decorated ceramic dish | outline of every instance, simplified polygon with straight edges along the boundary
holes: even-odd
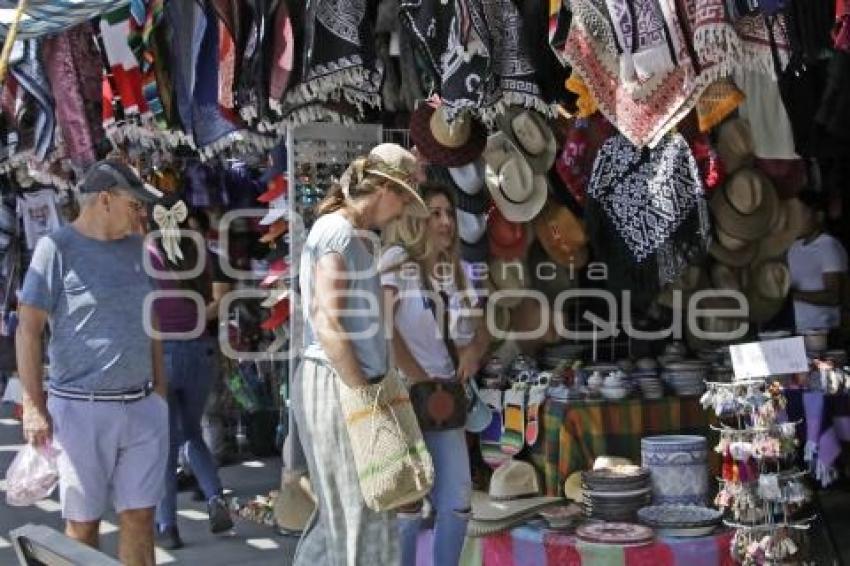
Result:
[[[607,522],[609,523],[584,524],[576,530],[576,535],[580,540],[591,543],[605,544],[626,545],[649,544],[653,541],[654,533],[651,528],[641,525],[630,523]]]
[[[638,512],[638,517],[641,523],[660,529],[680,529],[713,527],[721,521],[722,513],[718,510],[702,506],[690,505],[665,504],[641,508]]]

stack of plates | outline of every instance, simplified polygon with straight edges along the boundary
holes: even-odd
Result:
[[[710,364],[700,360],[684,360],[682,361],[666,363],[662,372],[662,378],[673,391],[680,397],[695,396],[701,395],[705,389],[705,381],[709,376]]]
[[[638,517],[640,522],[655,529],[659,536],[680,537],[696,537],[709,535],[721,521],[722,513],[718,510],[702,506],[666,504],[646,507],[638,511]]]
[[[609,521],[630,521],[635,519],[638,510],[651,502],[651,488],[650,473],[648,469],[635,466],[619,466],[615,468],[601,469],[582,473],[585,514],[589,517]]]
[[[599,544],[607,544],[623,546],[641,546],[651,544],[654,539],[654,533],[652,529],[642,525],[619,522],[612,523],[601,523],[585,524],[576,530],[577,537],[583,542]]]

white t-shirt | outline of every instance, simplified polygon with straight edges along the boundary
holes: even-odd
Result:
[[[28,249],[33,250],[37,241],[43,236],[51,233],[61,227],[61,221],[56,206],[58,195],[53,189],[44,189],[26,193],[18,197],[17,204],[17,211],[23,222],[27,245]]]
[[[807,245],[802,239],[795,241],[788,253],[788,262],[793,288],[803,291],[824,291],[823,275],[827,273],[846,273],[848,266],[847,254],[840,242],[832,236],[823,233]],[[794,300],[795,325],[798,331],[838,327],[840,321],[840,308],[836,306],[822,306]]]
[[[382,285],[396,288],[398,305],[395,318],[395,325],[414,358],[428,375],[433,378],[452,378],[455,373],[454,366],[440,330],[437,325],[429,297],[423,292],[421,279],[414,264],[403,265],[407,257],[406,252],[400,247],[395,246],[388,249],[383,253],[379,266]],[[457,346],[467,345],[474,337],[474,320],[464,314],[460,295],[454,285],[441,287],[448,295],[449,332]],[[439,289],[438,282],[432,279],[432,288]]]

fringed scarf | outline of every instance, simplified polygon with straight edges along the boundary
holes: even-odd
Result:
[[[633,305],[645,306],[653,299],[664,284],[675,281],[690,263],[700,258],[705,253],[710,232],[709,216],[698,166],[685,139],[680,134],[669,134],[654,149],[634,147],[624,136],[616,135],[604,143],[597,156],[588,188],[585,215],[589,237],[597,258],[608,265],[608,286],[613,290],[632,290]]]
[[[322,110],[325,102],[344,102],[355,107],[360,116],[364,115],[366,106],[380,108],[380,92],[383,70],[377,59],[374,47],[373,23],[376,15],[369,10],[373,3],[363,0],[308,0],[306,8],[304,48],[305,61],[300,82],[292,88],[285,98],[284,112],[292,123],[299,124],[323,115],[328,118],[339,119],[340,114],[332,109]]]

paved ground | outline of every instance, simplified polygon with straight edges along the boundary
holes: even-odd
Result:
[[[239,519],[232,534],[221,536],[209,533],[205,504],[192,501],[191,492],[182,492],[178,502],[178,521],[185,547],[176,551],[165,551],[158,548],[156,554],[157,564],[201,564],[205,566],[228,565],[289,565],[296,541],[290,537],[279,536],[273,529]],[[10,566],[17,563],[8,538],[9,531],[27,523],[42,524],[62,530],[57,495],[34,506],[20,508],[6,506],[4,496],[0,493],[0,564]],[[251,499],[258,494],[266,494],[277,487],[279,475],[279,458],[247,461],[221,469],[223,484],[234,491],[235,496],[241,499]],[[0,477],[5,476],[5,471],[22,441],[19,422],[8,417],[8,407],[0,408]],[[114,514],[102,524],[102,549],[109,554],[116,556],[118,539]]]
[[[191,492],[182,492],[178,502],[179,526],[186,546],[179,551],[167,551],[157,548],[157,564],[200,564],[204,566],[231,565],[274,565],[289,566],[296,542],[293,538],[278,535],[273,529],[238,519],[233,533],[225,536],[214,536],[209,532],[205,506],[201,503],[192,501]],[[813,565],[850,564],[850,483],[820,493],[819,502],[827,522],[819,521],[812,532],[812,547],[815,552]],[[279,459],[248,460],[221,469],[223,484],[232,490],[237,498],[247,500],[276,488],[279,476]],[[0,494],[0,565],[15,565],[16,559],[8,539],[8,531],[27,523],[42,524],[61,529],[62,525],[56,496],[35,506],[20,508],[5,506],[5,497]],[[8,407],[0,407],[0,476],[5,475],[5,471],[22,441],[19,423],[8,416]],[[115,516],[111,516],[101,525],[103,551],[116,556],[118,541]]]

